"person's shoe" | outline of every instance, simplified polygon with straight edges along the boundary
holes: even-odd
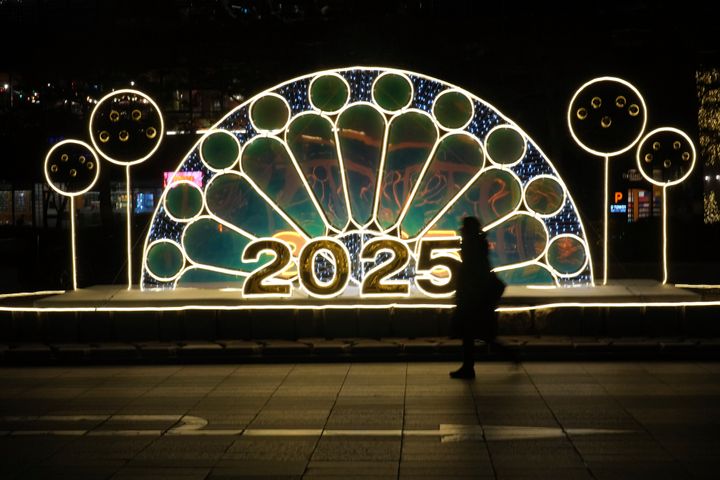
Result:
[[[455,371],[449,373],[451,378],[456,379],[475,379],[475,372],[473,368],[462,367]]]

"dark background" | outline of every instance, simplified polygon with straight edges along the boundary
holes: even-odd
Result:
[[[41,103],[0,101],[0,181],[17,186],[43,181],[42,160],[51,143],[62,137],[85,138],[90,106],[71,112],[64,100],[100,97],[114,88],[129,87],[129,82],[154,97],[165,111],[172,102],[172,91],[215,91],[230,105],[288,79],[321,69],[359,65],[391,66],[426,74],[463,87],[486,100],[521,126],[548,155],[567,184],[583,217],[594,252],[596,278],[602,274],[602,159],[587,154],[571,140],[564,117],[571,95],[582,83],[596,76],[615,75],[631,81],[645,97],[649,113],[648,129],[672,124],[697,139],[697,100],[695,74],[698,68],[720,66],[720,36],[716,24],[720,10],[711,2],[576,2],[571,6],[546,2],[523,3],[502,1],[443,0],[298,1],[78,0],[40,1],[0,0],[0,71],[18,90],[38,92]],[[703,158],[685,183],[669,190],[671,281],[717,282],[719,228],[703,224]],[[56,287],[67,281],[67,230],[37,226],[0,228],[0,254],[5,271],[4,289]],[[611,223],[611,277],[660,277],[660,226],[658,218],[630,224],[620,217]],[[103,225],[79,234],[79,271],[82,285],[124,281],[124,222],[104,208]],[[192,134],[167,137],[155,158],[133,170],[134,181],[160,184],[162,170],[173,170],[198,136]],[[213,123],[227,112],[202,109],[171,113],[168,129],[189,129]],[[612,188],[625,189],[621,175],[634,165],[633,151],[612,160]],[[139,264],[148,216],[135,217],[135,261]],[[122,180],[123,169],[106,164],[100,188],[105,194],[111,180]]]

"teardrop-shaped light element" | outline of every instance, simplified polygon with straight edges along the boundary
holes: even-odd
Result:
[[[321,236],[325,234],[325,224],[314,203],[308,191],[283,142],[275,137],[255,137],[245,145],[241,154],[241,169],[267,197],[271,202],[275,204],[292,219],[292,221],[310,237]]]
[[[146,260],[146,267],[150,274],[156,277],[157,279],[166,281],[174,279],[181,271],[184,265],[185,261],[182,251],[175,242],[161,240],[150,245],[147,251]]]
[[[385,134],[385,117],[377,108],[369,104],[359,103],[349,107],[339,114],[336,124],[339,146],[340,157],[344,166],[351,212],[353,220],[360,226],[367,224],[372,218],[373,209]]]
[[[240,288],[244,282],[246,275],[234,274],[226,273],[197,266],[194,267],[186,268],[176,281],[176,287],[186,287],[190,288],[197,287],[206,287],[209,285],[215,285],[225,287],[231,287]]]
[[[536,218],[526,213],[519,213],[487,231],[487,239],[490,246],[490,262],[492,267],[504,267],[538,260],[544,252],[548,239],[548,233],[544,224]]]
[[[348,223],[349,219],[343,176],[336,146],[336,141],[332,122],[326,117],[313,113],[297,115],[290,123],[286,132],[286,141],[306,180],[318,203],[322,208],[326,218],[333,228],[340,230]]]
[[[433,121],[426,113],[419,111],[407,111],[392,118],[389,124],[386,152],[380,189],[380,195],[377,216],[378,225],[383,229],[388,229],[396,224],[422,171],[438,138],[438,130]]]
[[[491,167],[484,171],[473,184],[432,227],[431,230],[453,231],[459,234],[462,223],[464,217],[477,217],[483,227],[487,227],[516,210],[522,202],[522,188],[519,178],[511,171],[495,167]]]
[[[246,179],[236,172],[215,175],[206,187],[206,202],[208,211],[216,217],[256,237],[271,237],[279,232],[295,230],[273,207],[272,204],[259,194]]]
[[[208,217],[201,217],[187,225],[182,235],[182,245],[189,259],[195,263],[216,268],[228,270],[232,272],[250,272],[267,262],[272,257],[267,255],[256,262],[243,262],[240,255],[236,255],[237,252],[242,252],[252,239]]]
[[[450,206],[454,197],[464,189],[478,175],[484,164],[484,153],[481,145],[475,137],[464,133],[453,133],[445,136],[439,141],[432,158],[415,190],[412,200],[405,212],[400,225],[402,231],[410,238],[415,238],[427,227],[432,224],[433,220]]]

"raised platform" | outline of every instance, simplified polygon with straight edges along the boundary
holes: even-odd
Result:
[[[9,344],[28,342],[177,342],[315,338],[328,339],[363,338],[415,338],[448,336],[453,306],[450,299],[429,299],[416,296],[394,301],[350,298],[323,301],[296,297],[272,303],[266,299],[241,300],[238,290],[206,289],[181,289],[173,291],[150,291],[128,290],[119,286],[96,286],[64,293],[0,297],[0,341]],[[641,337],[720,337],[720,290],[696,290],[660,284],[650,280],[628,280],[591,288],[552,288],[508,287],[499,310],[500,334],[538,336],[555,335],[598,338]]]

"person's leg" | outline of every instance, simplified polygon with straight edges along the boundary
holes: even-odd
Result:
[[[461,318],[462,324],[462,343],[463,363],[460,369],[450,373],[451,378],[471,379],[475,377],[474,366],[474,333],[470,318]]]

